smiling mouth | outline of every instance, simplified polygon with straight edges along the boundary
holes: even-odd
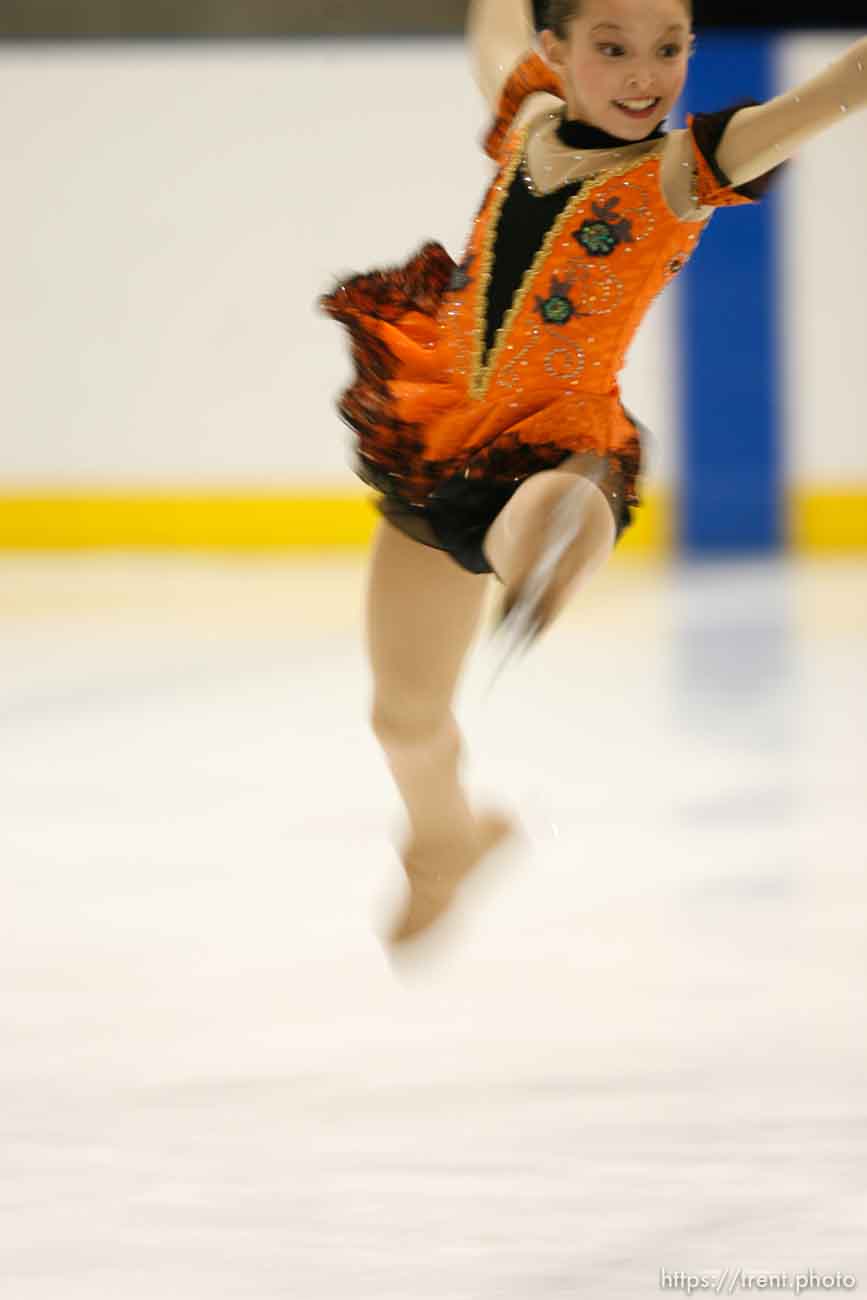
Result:
[[[613,101],[617,107],[633,116],[645,116],[653,112],[661,101],[659,97],[650,100],[644,99],[633,101]]]

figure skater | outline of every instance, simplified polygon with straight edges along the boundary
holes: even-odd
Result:
[[[348,328],[356,375],[337,407],[354,434],[354,470],[378,495],[379,522],[373,545],[365,614],[373,684],[371,721],[409,815],[410,833],[401,855],[409,886],[408,899],[387,937],[396,945],[426,930],[446,912],[462,880],[518,827],[503,811],[473,811],[459,779],[463,742],[453,709],[456,686],[480,618],[488,573],[504,586],[498,624],[506,645],[527,647],[608,557],[638,508],[643,426],[621,404],[617,379],[633,336],[653,300],[684,268],[717,208],[755,202],[796,148],[867,103],[867,38],[798,88],[761,104],[751,99],[713,112],[688,115],[686,129],[665,131],[662,125],[683,92],[693,42],[691,0],[541,0],[533,19],[523,0],[471,0],[467,30],[478,80],[495,117],[483,145],[496,166],[458,265],[438,242],[428,241],[402,266],[350,276],[318,300],[321,309]],[[720,385],[726,385],[726,357],[720,357]]]

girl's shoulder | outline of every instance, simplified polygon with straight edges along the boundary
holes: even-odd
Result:
[[[557,115],[563,112],[564,105],[562,100],[553,94],[541,92],[530,95],[524,102],[515,117],[513,125],[518,129],[526,126],[528,130],[528,138],[551,118],[552,114]]]
[[[502,161],[504,143],[526,124],[529,119],[548,114],[553,108],[562,109],[565,97],[560,80],[535,51],[528,51],[516,64],[500,89],[492,119],[482,141],[485,152],[498,164]]]

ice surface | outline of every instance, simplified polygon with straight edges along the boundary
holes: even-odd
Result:
[[[867,564],[855,561],[778,561],[662,567],[617,557],[485,700],[484,644],[471,662],[460,699],[473,795],[517,810],[533,847],[491,873],[426,960],[394,969],[376,931],[399,892],[399,802],[367,722],[369,682],[362,637],[363,559],[77,555],[0,557],[0,853],[2,1058],[0,1072],[0,1291],[14,1300],[541,1300],[580,1297],[632,1300],[659,1294],[659,1270],[842,1270],[867,1285],[867,847]]]

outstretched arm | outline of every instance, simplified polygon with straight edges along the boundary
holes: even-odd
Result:
[[[475,78],[491,109],[496,111],[503,85],[519,60],[534,48],[535,28],[528,0],[470,0],[466,31]]]
[[[761,105],[742,108],[730,120],[716,154],[716,161],[734,186],[740,186],[766,173],[792,155],[798,147],[839,121],[867,106],[867,37],[860,40],[821,72],[794,89]]]

